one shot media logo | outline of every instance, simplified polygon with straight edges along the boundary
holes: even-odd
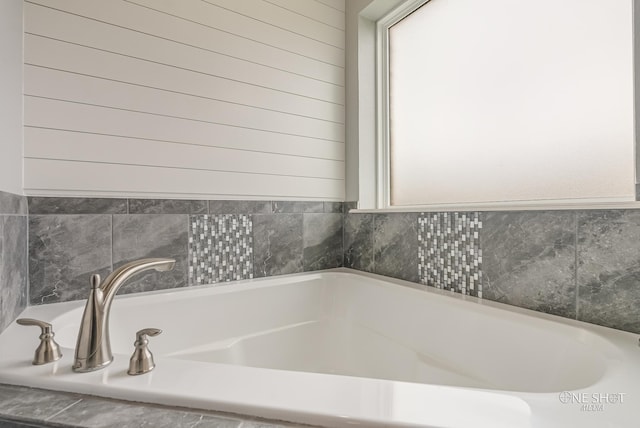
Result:
[[[564,391],[559,394],[559,401],[563,404],[568,404],[579,405],[581,411],[604,411],[607,405],[620,405],[624,403],[626,393],[619,392],[613,393],[607,393],[595,392],[591,393],[585,392],[574,392]]]

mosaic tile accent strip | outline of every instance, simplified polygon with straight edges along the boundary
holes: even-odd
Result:
[[[460,213],[456,212],[439,212],[437,213],[421,213],[418,218],[418,253],[419,283],[464,294],[482,298],[482,251],[480,245],[479,232],[482,227],[479,212]]]
[[[252,221],[250,215],[221,214],[219,215],[194,215],[190,217],[189,236],[189,285],[197,285],[253,278],[253,248]]]

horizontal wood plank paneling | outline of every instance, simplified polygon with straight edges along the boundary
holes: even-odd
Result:
[[[263,1],[304,16],[313,20],[343,31],[345,30],[345,17],[344,10],[341,11],[319,2],[301,2],[298,0],[263,0]]]
[[[344,107],[329,102],[250,84],[166,65],[102,51],[38,36],[27,34],[25,38],[25,64],[38,66],[142,86],[149,87],[216,100],[270,110],[340,123],[344,123]]]
[[[82,195],[107,193],[116,195],[163,194],[174,195],[178,194],[190,197],[197,195],[223,195],[289,198],[304,198],[330,200],[338,200],[335,195],[340,194],[343,180],[225,172],[119,164],[78,162],[63,160],[25,158],[25,166],[32,172],[24,179],[28,188],[40,191],[45,194],[52,189],[64,189],[63,194],[69,193]],[[315,188],[314,194],[309,196],[308,187]],[[50,174],[46,171],[56,171],[56,174]]]
[[[196,26],[192,23],[123,3],[108,3],[104,5],[126,5],[134,9],[121,12],[140,16],[143,12],[154,13],[154,20],[141,23],[147,29],[129,30],[123,25],[131,25],[130,18],[121,24],[116,25],[29,3],[25,3],[25,30],[27,34],[34,34],[122,55],[242,82],[252,85],[270,88],[344,105],[344,68],[326,67],[322,63],[282,51],[271,51],[264,46],[238,37],[228,40],[232,36],[225,33],[213,33],[209,27]],[[101,18],[113,18],[101,14],[93,13]]]
[[[301,14],[293,12],[263,0],[203,0],[204,2],[226,10],[233,10],[234,12],[250,19],[258,19],[252,16],[259,16],[261,21],[264,21],[270,25],[297,36],[301,36],[339,49],[343,52],[344,38],[344,31],[324,24]],[[300,6],[312,13],[309,9],[309,5],[316,5],[316,3],[304,2],[299,2]]]
[[[287,135],[194,120],[166,117],[157,115],[55,100],[26,96],[25,101],[25,127],[32,127],[75,131],[87,134],[87,138],[94,134],[129,137],[134,145],[136,139],[145,139],[240,149],[244,150],[277,153],[337,160],[344,160],[344,143],[320,140],[307,137]]]
[[[344,189],[344,22],[343,1],[289,0],[129,0],[106,2],[99,0],[28,0],[25,4],[25,187],[28,194],[151,196],[247,198],[343,199]]]
[[[41,97],[150,113],[159,115],[217,123],[223,123],[233,126],[292,135],[303,135],[333,141],[344,141],[344,125],[291,114],[286,114],[263,109],[209,99],[162,90],[93,77],[26,65],[24,69],[25,83],[25,95],[32,95]]]
[[[180,1],[168,0],[124,0],[130,3],[167,13],[200,24],[215,28],[246,39],[262,43],[267,46],[276,47],[295,54],[312,58],[318,61],[337,66],[344,66],[345,62],[344,49],[292,32],[268,22],[269,17],[258,15],[250,16],[244,13],[245,9],[243,5],[246,0],[240,1],[226,2],[222,0],[184,0]],[[216,4],[217,1],[230,8],[221,7]]]
[[[126,153],[126,163],[130,165],[156,166],[217,171],[242,172],[261,174],[340,179],[344,179],[344,161],[339,161],[260,152],[248,152],[242,150],[147,140],[139,140],[133,145],[130,138],[101,135],[93,135],[88,139],[86,134],[64,131],[34,128],[25,128],[25,156],[30,158],[61,159],[92,162],[123,163],[122,153]]]
[[[345,1],[343,0],[314,0],[317,2],[342,12],[345,12],[346,7],[345,6]]]

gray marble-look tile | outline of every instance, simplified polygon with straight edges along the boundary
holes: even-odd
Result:
[[[345,214],[344,221],[344,266],[350,268],[368,272],[374,272],[373,245],[373,232],[374,214]]]
[[[418,264],[417,213],[394,213],[392,214],[379,214],[374,216],[374,240],[373,244],[374,254],[374,273],[414,282],[418,282]]]
[[[578,213],[578,319],[592,323],[636,333],[640,333],[640,210],[604,210],[583,212]]]
[[[174,269],[168,272],[146,271],[134,277],[121,289],[120,294],[126,294],[136,292],[183,287],[187,285],[188,225],[189,216],[185,214],[130,214],[130,215],[113,215],[113,261],[114,270],[128,262],[139,259],[152,257],[171,258],[177,260]]]
[[[28,276],[27,223],[27,216],[0,216],[0,333],[4,330],[19,314],[27,306]]]
[[[209,212],[211,214],[236,214],[239,212],[239,208],[241,201],[233,200],[208,200]]]
[[[9,420],[0,418],[0,428],[42,428],[46,426],[44,425],[32,423],[26,423]]]
[[[110,215],[29,215],[29,274],[30,304],[39,304],[82,299],[87,298],[90,288],[90,276],[96,272],[104,278],[111,270],[111,240],[112,232]]]
[[[483,253],[483,271],[484,275],[483,298],[539,311],[571,318],[575,318],[576,312],[575,244],[576,216],[574,212],[552,211],[531,211],[529,212],[490,212],[484,214],[481,241]]]
[[[303,265],[305,271],[310,271],[341,267],[343,264],[343,218],[342,214],[336,213],[308,213],[303,215]]]
[[[260,201],[238,200],[213,200],[208,201],[210,214],[268,214],[272,213],[272,205],[271,201]]]
[[[187,200],[165,199],[128,199],[128,214],[208,214],[208,209],[207,201],[199,200]]]
[[[28,197],[29,214],[127,214],[127,199],[98,198],[79,198],[57,197]]]
[[[273,213],[322,213],[324,210],[324,203],[321,201],[317,202],[313,201],[272,201],[272,209]]]
[[[22,196],[11,193],[0,191],[0,214],[21,215],[27,215],[28,211],[27,197]]]
[[[87,428],[187,428],[200,427],[200,423],[205,417],[197,412],[194,412],[149,405],[143,406],[116,400],[109,400],[90,397],[85,397],[79,402],[49,419],[50,422],[80,426]],[[212,424],[207,426],[219,428],[236,428],[241,424],[238,420],[216,418],[217,425]]]
[[[253,226],[254,260],[254,277],[261,277],[303,272],[303,214],[257,214],[252,216]]]
[[[325,213],[343,213],[344,206],[344,202],[333,202],[325,201],[323,207]]]
[[[344,202],[344,206],[343,209],[344,213],[348,213],[350,211],[348,210],[357,209],[358,207],[358,202],[356,201],[347,201],[349,202]]]
[[[268,214],[272,213],[272,205],[271,201],[239,201],[237,214]]]
[[[80,396],[73,394],[42,390],[23,387],[0,385],[0,414],[5,417],[19,418],[23,418],[27,421],[44,421],[64,409],[80,400]]]

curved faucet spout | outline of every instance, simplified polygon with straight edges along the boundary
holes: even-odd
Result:
[[[104,368],[112,362],[113,358],[110,345],[109,328],[109,317],[111,304],[120,287],[132,276],[144,271],[152,269],[159,271],[168,271],[174,268],[176,260],[163,258],[148,258],[127,263],[113,272],[102,282],[99,275],[93,275],[91,279],[92,288],[86,304],[81,323],[75,351],[75,362],[72,368],[77,372],[87,372]]]
[[[108,275],[100,287],[102,289],[104,301],[104,306],[108,308],[120,288],[130,277],[147,270],[154,269],[158,271],[169,271],[173,269],[175,264],[175,260],[162,258],[149,258],[130,262],[122,266]]]

